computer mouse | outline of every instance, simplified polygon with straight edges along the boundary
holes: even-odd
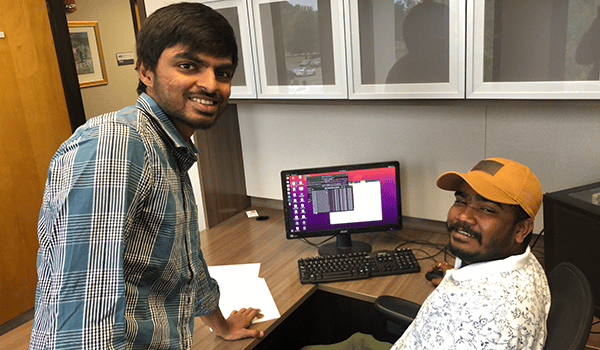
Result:
[[[442,278],[444,277],[444,273],[442,270],[436,269],[432,271],[426,273],[425,276],[428,281],[430,281],[435,278]]]

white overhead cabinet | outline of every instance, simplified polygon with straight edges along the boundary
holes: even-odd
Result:
[[[257,52],[258,98],[315,99],[347,99],[347,83],[343,11],[342,0],[292,0],[288,1],[272,0],[249,0],[252,4],[255,40]]]
[[[564,0],[560,1],[540,0],[470,0],[468,4],[467,67],[467,98],[549,99],[596,99],[600,97],[599,65],[600,61],[600,0]]]
[[[239,38],[240,65],[234,78],[231,98],[286,99],[594,99],[600,98],[600,0],[286,0],[199,0],[220,11],[232,24]],[[169,2],[169,0],[145,0],[148,12]]]
[[[411,1],[377,0],[346,0],[347,15],[346,19],[348,36],[347,55],[351,62],[349,99],[454,98],[464,98],[465,24],[465,15],[466,5],[464,0]]]

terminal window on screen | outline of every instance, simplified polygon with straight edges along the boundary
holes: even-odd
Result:
[[[382,209],[381,186],[379,180],[350,182],[347,174],[335,174],[337,175],[311,176],[306,178],[306,183],[309,195],[309,200],[312,201],[314,214],[325,213],[329,213],[330,225],[361,222],[378,221],[382,221]]]

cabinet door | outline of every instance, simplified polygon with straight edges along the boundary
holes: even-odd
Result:
[[[346,18],[350,44],[347,55],[351,60],[350,99],[450,98],[464,98],[465,22],[466,5],[464,0],[430,0],[426,1],[414,0],[346,0],[346,5],[349,10]]]
[[[587,99],[600,97],[599,65],[600,61],[600,0],[595,0],[468,0],[467,46],[467,98],[563,99]]]
[[[204,3],[214,9],[221,14],[227,19],[234,29],[238,46],[238,54],[239,62],[232,81],[232,86],[231,99],[244,99],[257,98],[254,69],[254,64],[255,60],[251,46],[251,39],[248,8],[245,0],[220,0],[208,1],[200,0]]]
[[[290,99],[299,98],[326,99],[347,98],[347,85],[342,0],[305,0],[301,1],[261,0],[251,0],[254,23],[258,69],[258,98],[283,98]]]
[[[238,54],[239,62],[232,82],[231,99],[252,99],[257,97],[254,70],[254,59],[251,47],[250,28],[247,4],[245,0],[195,0],[197,2],[201,2],[214,9],[226,18],[234,29],[235,34],[238,47]],[[173,3],[180,2],[177,0],[145,0],[146,12],[149,15],[157,9]],[[188,0],[190,2],[194,2],[194,0]]]

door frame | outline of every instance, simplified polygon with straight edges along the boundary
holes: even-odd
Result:
[[[86,120],[80,88],[69,34],[66,16],[65,6],[63,0],[46,0],[47,9],[56,53],[67,107],[68,111],[71,128],[73,132],[80,126],[84,124]]]

